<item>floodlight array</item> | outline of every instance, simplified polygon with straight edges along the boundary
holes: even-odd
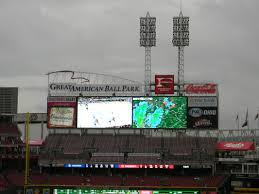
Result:
[[[173,46],[189,46],[189,17],[186,17],[180,16],[178,17],[174,17],[173,20],[173,41],[172,39]]]
[[[148,17],[141,17],[140,20],[140,46],[143,47],[149,47],[156,46],[156,18],[154,17],[150,17],[146,16]]]

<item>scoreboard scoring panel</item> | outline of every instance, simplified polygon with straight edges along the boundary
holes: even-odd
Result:
[[[53,194],[200,194],[200,192],[199,191],[189,190],[121,190],[103,189],[105,190],[97,189],[54,189],[53,192]]]

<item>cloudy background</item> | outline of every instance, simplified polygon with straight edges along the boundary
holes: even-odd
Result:
[[[57,1],[53,0],[0,0],[0,86],[19,86],[19,105],[18,112],[46,112],[47,80],[46,72],[68,69],[68,70],[102,73],[115,75],[142,82],[144,78],[144,48],[139,48],[139,17],[145,16],[148,10],[151,16],[157,17],[157,46],[152,49],[152,74],[166,74],[171,73],[177,75],[177,49],[171,45],[172,31],[172,17],[179,15],[179,0],[61,0]],[[259,0],[183,0],[183,14],[190,17],[190,46],[185,49],[185,80],[211,80],[219,83],[220,101],[220,128],[236,128],[235,121],[237,113],[239,113],[240,123],[244,121],[246,109],[249,109],[250,128],[258,128],[257,122],[253,119],[259,108],[259,66],[258,62],[259,48],[258,44],[259,24],[257,20],[259,16]]]

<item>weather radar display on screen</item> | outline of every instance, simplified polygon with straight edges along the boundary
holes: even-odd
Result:
[[[77,109],[78,113],[77,118],[77,127],[80,128],[130,128],[132,125],[132,98],[128,97],[78,97],[78,105]]]
[[[187,97],[133,97],[133,128],[155,128],[176,129],[187,128]]]

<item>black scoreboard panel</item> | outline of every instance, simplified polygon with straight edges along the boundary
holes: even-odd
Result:
[[[54,189],[53,192],[53,194],[200,194],[200,192],[199,191],[191,190],[128,190],[104,189]]]

